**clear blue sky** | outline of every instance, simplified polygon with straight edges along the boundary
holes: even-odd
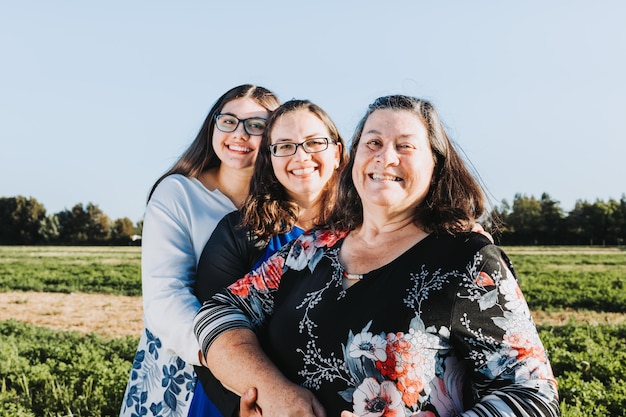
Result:
[[[212,103],[229,87],[248,82],[269,87],[283,100],[307,97],[327,110],[347,139],[369,102],[381,95],[400,93],[428,98],[437,106],[451,134],[479,172],[494,204],[512,200],[517,192],[538,198],[546,191],[568,212],[577,200],[618,199],[626,192],[626,81],[626,1],[563,0],[510,2],[492,1],[276,1],[43,1],[21,0],[0,3],[0,196],[34,196],[50,214],[92,201],[113,219],[128,217],[134,221],[142,219],[148,189],[192,141]]]

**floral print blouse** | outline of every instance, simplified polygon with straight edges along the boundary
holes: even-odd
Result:
[[[347,232],[334,233],[318,229],[306,233],[279,251],[258,268],[203,305],[194,322],[195,331],[205,354],[213,339],[233,328],[250,328],[256,331],[266,352],[289,379],[312,390],[326,409],[328,416],[338,417],[344,409],[365,417],[505,416],[559,416],[556,381],[509,259],[483,236],[473,233],[455,237],[431,234],[387,265],[372,271],[348,289],[342,287],[343,269],[337,258]]]

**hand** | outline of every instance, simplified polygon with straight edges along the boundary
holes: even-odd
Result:
[[[341,417],[359,417],[358,415],[351,412],[347,410],[345,410],[341,412]]]
[[[289,382],[290,383],[278,383],[267,390],[259,390],[257,394],[257,407],[260,407],[260,414],[273,417],[326,417],[325,411],[320,403],[311,391],[300,386]]]
[[[477,223],[475,223],[472,229],[472,232],[475,232],[481,234],[486,237],[492,242],[490,243],[494,243],[494,240],[491,234],[484,229],[481,224]]]
[[[248,388],[242,395],[240,401],[240,406],[239,417],[262,417],[262,413],[256,402],[257,402],[257,392],[256,388]]]

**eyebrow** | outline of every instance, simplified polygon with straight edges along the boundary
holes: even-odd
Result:
[[[397,136],[394,136],[393,139],[409,139],[417,136],[413,133],[407,133],[405,134],[401,134]],[[362,133],[362,135],[372,134],[373,135],[383,135],[380,131],[373,129],[367,131]]]
[[[365,131],[361,134],[376,134],[380,135],[381,133],[380,131],[373,129],[369,129],[371,130]]]
[[[262,119],[267,120],[267,118],[263,116],[255,116],[245,117],[241,117],[236,114],[232,112],[225,112],[223,111],[217,114],[222,115],[230,115],[237,118],[241,120],[248,119]]]
[[[315,133],[317,134],[308,135],[304,137],[304,139],[305,141],[310,139],[319,138],[329,138],[330,136],[331,135],[326,135]],[[275,141],[277,142],[283,142],[287,141],[292,142],[295,140],[291,138],[280,138]]]

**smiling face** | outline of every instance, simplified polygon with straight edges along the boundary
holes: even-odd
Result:
[[[383,209],[391,215],[400,214],[412,215],[414,207],[421,203],[428,193],[435,165],[426,127],[416,115],[406,110],[381,109],[373,112],[365,122],[354,160],[352,175],[355,186],[363,204],[364,213],[373,209],[378,210]]]
[[[213,128],[213,146],[216,154],[224,165],[230,168],[236,169],[253,168],[256,158],[261,140],[261,136],[249,135],[244,128],[243,122],[240,122],[236,129],[232,132],[222,132],[216,127]],[[248,98],[240,98],[228,102],[224,105],[220,113],[232,115],[241,120],[249,118],[259,117],[267,119],[269,114],[265,108]]]
[[[338,168],[341,152],[341,144],[336,144],[329,142],[328,149],[315,153],[306,153],[302,146],[298,146],[295,155],[279,157],[272,155],[271,160],[274,173],[276,177],[286,190],[290,198],[301,204],[313,203],[317,200],[334,172]],[[311,112],[303,109],[285,113],[276,120],[270,133],[270,144],[278,144],[287,142],[300,144],[308,139],[317,138],[331,138],[330,132],[324,122]]]

